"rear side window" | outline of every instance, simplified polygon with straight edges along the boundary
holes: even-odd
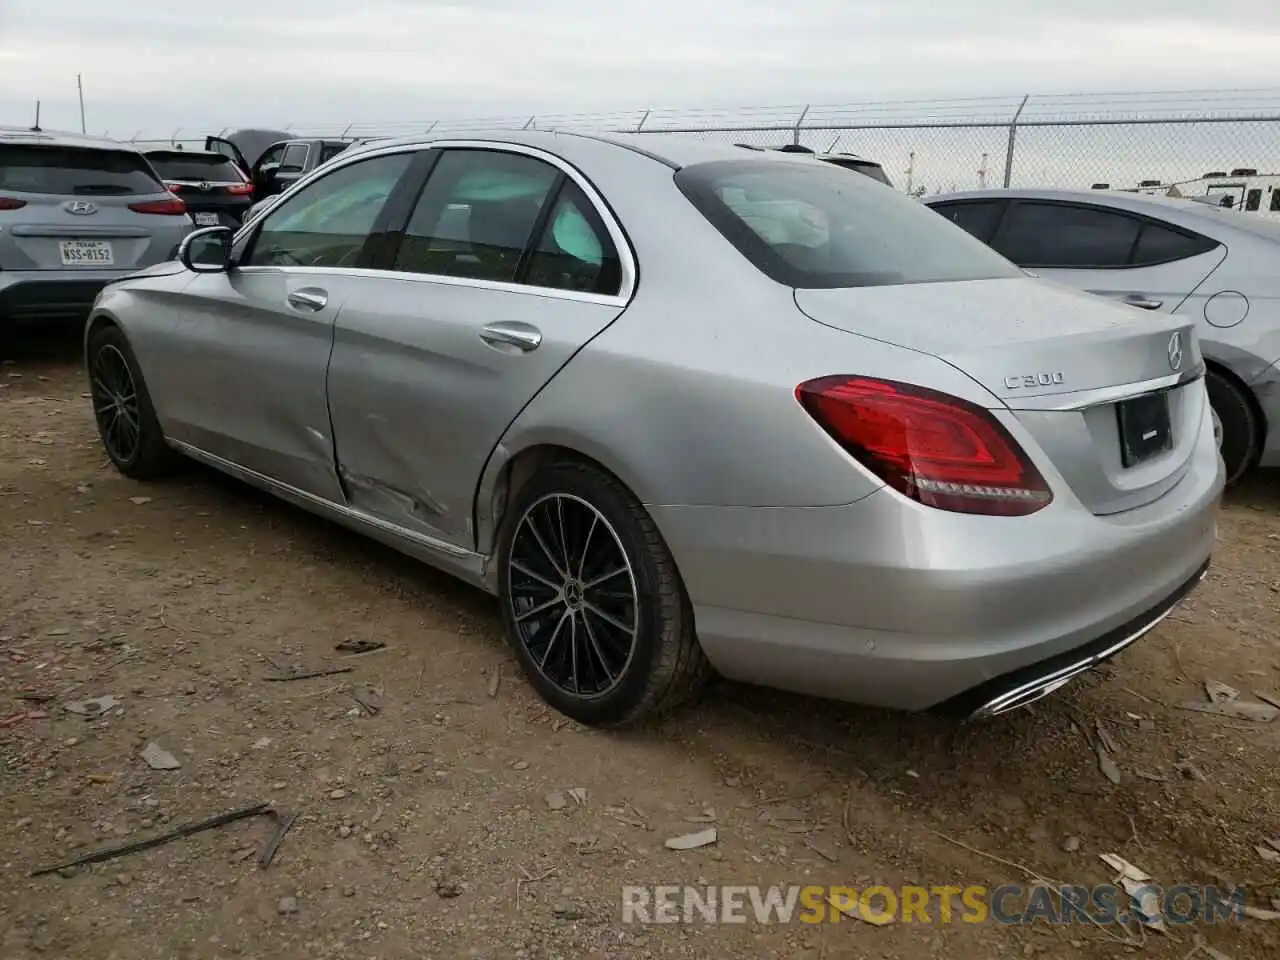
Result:
[[[932,207],[936,212],[982,241],[989,242],[997,224],[1004,203],[994,200],[981,200],[939,204]]]
[[[1007,215],[1005,225],[992,245],[1015,263],[1023,267],[1099,268],[1126,266],[1142,223],[1135,218],[1094,207],[1034,202],[1017,202]]]
[[[244,180],[234,163],[226,157],[218,154],[190,154],[180,151],[147,153],[147,158],[164,181],[176,181],[222,183],[238,183]]]
[[[530,259],[523,282],[536,286],[581,292],[613,295],[618,293],[621,282],[621,266],[617,250],[593,206],[576,184],[566,179]]]
[[[1148,222],[1142,226],[1131,260],[1130,266],[1142,266],[1159,264],[1178,260],[1204,253],[1218,246],[1217,242],[1207,238],[1170,229]]]
[[[1256,188],[1248,190],[1245,211],[1256,211],[1260,208],[1262,191]]]
[[[835,288],[1019,277],[1021,272],[976,239],[945,224],[935,213],[917,201],[822,162],[782,162],[733,160],[691,165],[675,173],[675,183],[696,208],[756,267],[780,284],[800,288]]]
[[[115,196],[163,193],[164,189],[141,154],[133,151],[20,144],[0,144],[0,190],[12,192],[77,196]]]

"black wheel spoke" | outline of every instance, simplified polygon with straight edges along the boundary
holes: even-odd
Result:
[[[545,559],[562,579],[567,575],[564,569],[557,560],[550,546],[547,544],[532,518],[526,518],[528,529]]]
[[[540,663],[540,667],[545,668],[548,659],[551,653],[556,648],[556,642],[560,635],[565,620],[568,615],[567,611],[560,616],[553,631],[543,655]]]
[[[605,673],[607,678],[611,684],[615,681],[615,676],[610,666],[609,661],[591,627],[588,618],[584,611],[581,615],[584,631],[591,649]]]
[[[513,560],[511,564],[512,568],[527,577],[537,582],[543,586],[553,591],[558,592],[560,588],[557,584],[533,570],[527,566],[517,561]]]
[[[601,584],[613,578],[630,572],[630,567],[623,566],[596,577],[588,581],[584,582],[584,589],[589,591],[595,589]]]
[[[627,634],[633,636],[635,631],[632,627],[628,626],[596,605],[591,603],[586,603],[585,609],[614,628]]]
[[[590,525],[584,538],[577,565],[576,575],[579,580],[583,579],[584,573],[592,542],[592,538],[599,521],[599,514],[593,514]]]
[[[563,606],[563,600],[557,595],[550,600],[523,612],[515,617],[516,621],[519,622],[557,606]]]
[[[529,506],[515,527],[505,571],[510,620],[515,636],[545,679],[567,694],[581,698],[600,697],[616,687],[632,657],[638,631],[638,595],[631,563],[618,533],[598,509],[582,498],[567,493],[546,495]]]

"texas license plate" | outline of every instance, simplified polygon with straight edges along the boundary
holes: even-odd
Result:
[[[1138,397],[1117,403],[1117,412],[1121,445],[1122,464],[1127,468],[1134,466],[1158,456],[1172,447],[1171,421],[1167,394],[1162,392]]]
[[[113,250],[110,242],[104,241],[71,240],[58,242],[62,264],[68,266],[110,266],[114,264]]]
[[[218,214],[214,213],[196,213],[194,216],[196,225],[201,226],[218,226],[220,222]]]

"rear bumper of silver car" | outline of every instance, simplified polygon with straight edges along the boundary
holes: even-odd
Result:
[[[959,709],[963,715],[991,715],[1042,696],[1148,633],[1201,578],[1215,546],[1217,513],[1225,474],[1207,427],[1180,481],[1155,502],[1114,516],[1095,516],[1066,497],[1030,518],[989,518],[934,511],[885,490],[843,507],[784,508],[648,507],[674,555],[692,602],[699,641],[714,667],[727,678],[828,698],[902,710]]]
[[[1207,561],[1199,571],[1153,609],[1084,647],[987,682],[939,705],[937,712],[967,717],[972,720],[988,719],[1035,702],[1063,687],[1072,680],[1108,660],[1141,638],[1162,622],[1208,573],[1209,565]]]

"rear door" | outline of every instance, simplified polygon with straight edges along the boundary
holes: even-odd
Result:
[[[351,507],[400,527],[462,549],[474,549],[473,512],[475,493],[485,464],[513,419],[572,356],[623,312],[635,276],[622,234],[586,181],[558,159],[531,149],[496,144],[493,148],[443,148],[422,191],[377,263],[386,273],[352,290],[338,319],[329,377],[329,397],[340,473]]]
[[[11,270],[60,271],[126,269],[152,264],[168,257],[181,236],[181,230],[158,231],[161,226],[184,226],[183,212],[140,153],[132,150],[33,143],[0,143],[0,268]]]
[[[1084,203],[1031,200],[1012,200],[990,243],[998,251],[1018,265],[1037,274],[1143,310],[1173,313],[1226,257],[1226,247],[1213,240],[1159,221],[1104,206]]]

